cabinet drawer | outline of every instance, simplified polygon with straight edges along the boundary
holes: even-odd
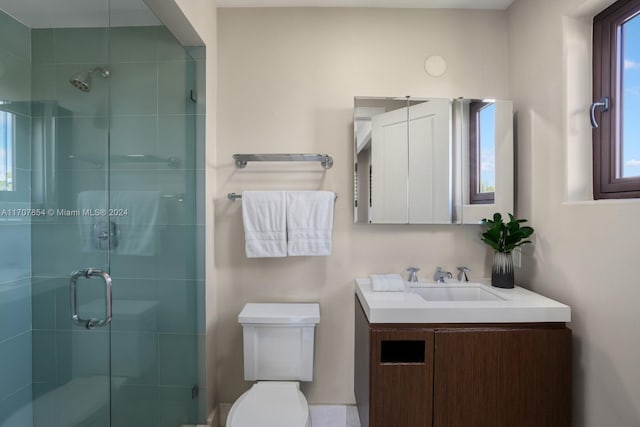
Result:
[[[372,329],[371,334],[371,411],[371,427],[390,427],[394,426],[413,427],[432,426],[432,409],[434,332],[429,329],[396,329],[392,331]],[[393,424],[388,424],[391,419]]]

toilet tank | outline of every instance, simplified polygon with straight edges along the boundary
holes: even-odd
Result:
[[[244,379],[250,381],[263,380],[286,380],[313,381],[314,333],[315,325],[319,323],[319,304],[313,303],[250,303],[245,305],[238,317],[239,322],[243,328],[244,360]]]

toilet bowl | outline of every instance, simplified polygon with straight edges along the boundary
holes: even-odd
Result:
[[[243,329],[244,376],[247,381],[259,381],[235,401],[227,417],[226,427],[310,427],[311,423],[307,401],[300,390],[299,381],[312,381],[313,371],[314,336],[315,325],[319,322],[319,304],[270,303],[260,304],[250,303],[245,306],[238,317]]]
[[[236,400],[228,414],[226,427],[311,427],[308,404],[305,397],[299,389],[299,383],[293,382],[269,381],[265,382],[258,382]]]

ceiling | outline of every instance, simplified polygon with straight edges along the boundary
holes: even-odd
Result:
[[[92,27],[158,25],[159,21],[147,7],[143,0],[0,0],[0,9],[31,28]],[[217,0],[218,7],[363,7],[386,8],[428,8],[505,9],[515,0]]]
[[[472,9],[493,9],[504,10],[515,0],[217,0],[218,7],[364,7],[387,8],[449,8]]]

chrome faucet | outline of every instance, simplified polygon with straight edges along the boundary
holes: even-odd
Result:
[[[420,271],[420,268],[414,267],[408,267],[406,271],[410,273],[409,274],[407,281],[411,283],[418,283],[419,281],[417,276],[417,272]]]
[[[469,280],[468,275],[467,273],[471,270],[467,267],[461,266],[457,266],[458,274],[457,278],[459,282],[468,282]]]
[[[437,267],[433,280],[436,282],[443,283],[445,282],[445,278],[449,278],[450,279],[453,277],[451,272],[445,271],[443,271],[441,267]]]

